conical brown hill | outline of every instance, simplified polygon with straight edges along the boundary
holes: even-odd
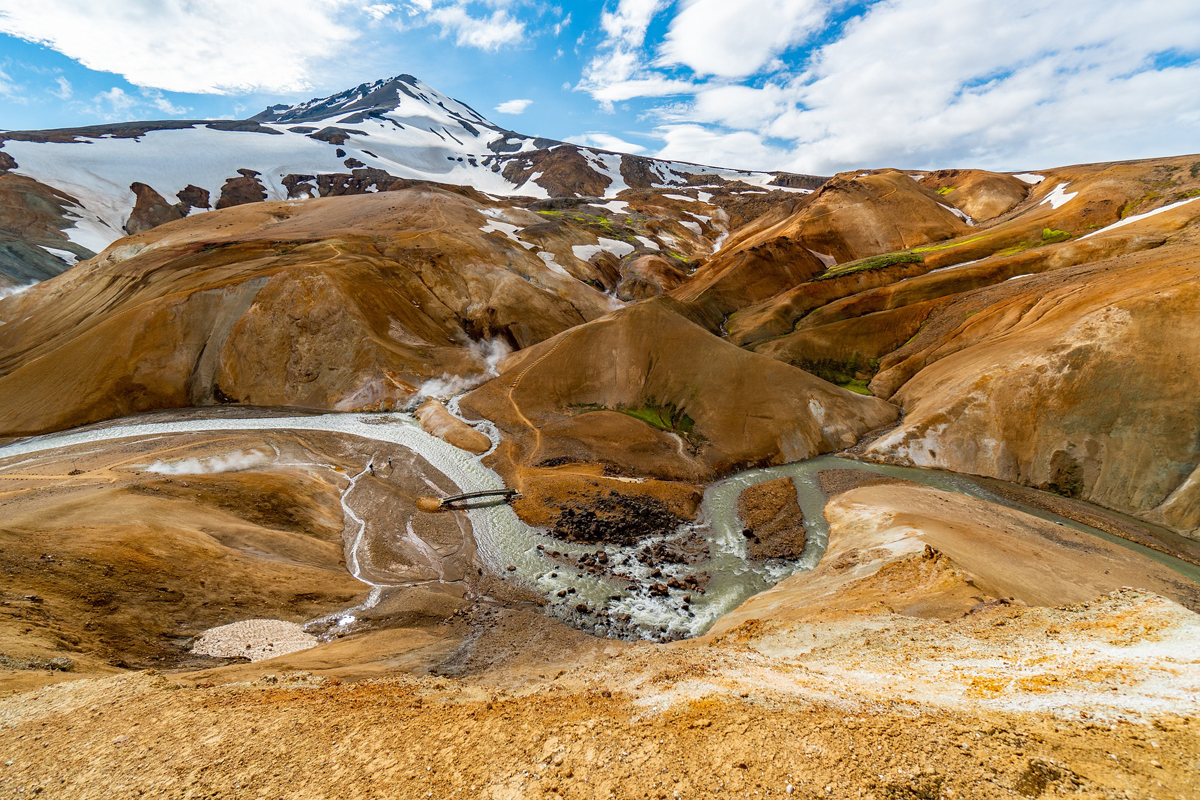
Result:
[[[1030,185],[1011,175],[972,169],[948,169],[929,173],[921,177],[919,183],[939,194],[943,201],[956,207],[978,222],[990,220],[1011,210],[1025,199],[1030,193]]]
[[[462,409],[496,421],[513,444],[512,460],[525,466],[566,461],[605,462],[633,473],[667,479],[706,480],[747,464],[777,464],[803,459],[849,446],[867,431],[895,420],[897,410],[879,399],[852,394],[789,365],[733,346],[674,312],[675,301],[660,299],[633,306],[566,332],[509,358],[500,376],[464,397]]]

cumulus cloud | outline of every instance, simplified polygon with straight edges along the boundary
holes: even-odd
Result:
[[[73,0],[0,0],[0,31],[48,47],[94,70],[120,74],[133,84],[170,91],[202,93],[234,93],[256,91],[289,92],[309,89],[309,68],[314,61],[332,56],[358,33],[339,19],[350,0],[207,0],[202,4],[181,0],[91,0],[84,4]]]
[[[979,0],[902,0],[878,6],[848,26],[844,36],[820,50],[808,71],[795,82],[795,105],[767,126],[767,134],[792,138],[798,146],[792,166],[825,171],[858,163],[914,163],[925,166],[968,161],[989,166],[1127,157],[1132,146],[1144,155],[1166,154],[1196,137],[1200,96],[1184,87],[1200,78],[1197,65],[1155,69],[1157,55],[1178,48],[1200,52],[1200,15],[1186,2],[1143,4],[1080,3],[1067,7],[1030,2],[1000,5]],[[1188,133],[1174,138],[1160,128],[1175,123]],[[879,59],[883,52],[912,52],[915,58]]]
[[[616,8],[601,13],[601,28],[605,37],[597,48],[597,54],[589,63],[577,88],[588,92],[605,106],[611,108],[613,103],[637,97],[658,97],[684,93],[691,88],[690,82],[675,80],[648,72],[643,49],[646,33],[653,18],[668,6],[667,0],[620,0]]]
[[[741,168],[769,170],[776,169],[791,156],[787,150],[771,146],[760,133],[749,131],[722,131],[695,124],[677,124],[658,127],[654,134],[665,142],[656,155],[661,158],[703,164],[715,161],[714,154],[719,154],[721,163]]]
[[[685,65],[699,76],[744,77],[756,73],[782,51],[807,39],[822,27],[830,4],[822,0],[684,0],[677,15],[672,19],[657,60],[660,65]]]
[[[426,12],[431,20],[441,26],[444,35],[453,34],[457,45],[473,47],[484,50],[498,50],[501,46],[519,43],[524,39],[526,26],[524,22],[512,17],[506,9],[500,8],[485,16],[473,16],[462,3],[432,7]]]
[[[585,70],[579,86],[605,105],[624,100],[682,94],[688,99],[660,105],[644,117],[658,120],[662,157],[820,173],[865,166],[935,167],[962,164],[1006,168],[1193,152],[1200,127],[1200,15],[1189,0],[1126,4],[1089,0],[1067,5],[1021,0],[1001,4],[985,0],[886,0],[869,4],[848,20],[834,24],[829,13],[846,5],[840,0],[681,0],[661,42],[645,42],[647,21],[664,8],[652,0],[619,4],[601,52]]]
[[[618,152],[633,154],[639,154],[645,152],[647,148],[624,140],[616,136],[601,132],[591,132],[577,136],[568,137],[566,141],[583,146]]]
[[[96,108],[99,113],[107,119],[113,120],[128,119],[130,112],[140,104],[135,98],[119,87],[112,87],[110,90],[97,94],[95,98]]]
[[[533,102],[531,99],[514,99],[499,104],[494,109],[497,113],[516,115],[522,114]]]

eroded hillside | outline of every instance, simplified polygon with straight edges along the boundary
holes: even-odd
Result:
[[[513,140],[525,162],[502,173],[520,187],[537,173],[564,189],[542,199],[399,178],[370,190],[234,203],[202,213],[168,214],[148,191],[136,194],[149,224],[68,270],[0,302],[0,565],[6,577],[0,613],[0,786],[18,796],[107,796],[114,792],[243,797],[246,780],[265,793],[319,796],[385,784],[412,793],[500,797],[781,795],[859,797],[1195,796],[1189,760],[1197,750],[1200,412],[1190,393],[1200,374],[1195,318],[1200,309],[1200,156],[1022,172],[859,170],[804,189],[716,171],[666,175],[647,159],[601,181],[588,153]],[[41,197],[11,253],[56,246],[69,200],[7,174],[0,185]],[[365,111],[318,104],[255,124],[306,126],[303,115]]]

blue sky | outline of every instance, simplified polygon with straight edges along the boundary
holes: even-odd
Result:
[[[951,166],[1026,169],[1089,161],[1181,154],[1200,151],[1200,5],[1194,0],[1086,1],[1052,4],[1037,0],[617,0],[592,2],[519,0],[0,0],[0,129],[64,127],[127,119],[244,117],[272,103],[304,100],[407,71],[513,130],[620,150],[731,166],[827,173],[861,167],[937,168]]]

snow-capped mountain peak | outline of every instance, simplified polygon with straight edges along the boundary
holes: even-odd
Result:
[[[135,122],[75,129],[0,133],[0,171],[31,177],[57,198],[66,197],[63,219],[68,223],[54,242],[85,258],[123,236],[198,212],[259,200],[287,200],[388,190],[421,181],[472,187],[496,195],[520,195],[534,198],[587,196],[614,198],[624,189],[681,186],[701,175],[706,180],[738,180],[760,186],[774,183],[775,175],[698,166],[612,153],[515,133],[490,122],[466,104],[441,93],[411,75],[398,75],[293,105],[275,105],[246,120]]]

